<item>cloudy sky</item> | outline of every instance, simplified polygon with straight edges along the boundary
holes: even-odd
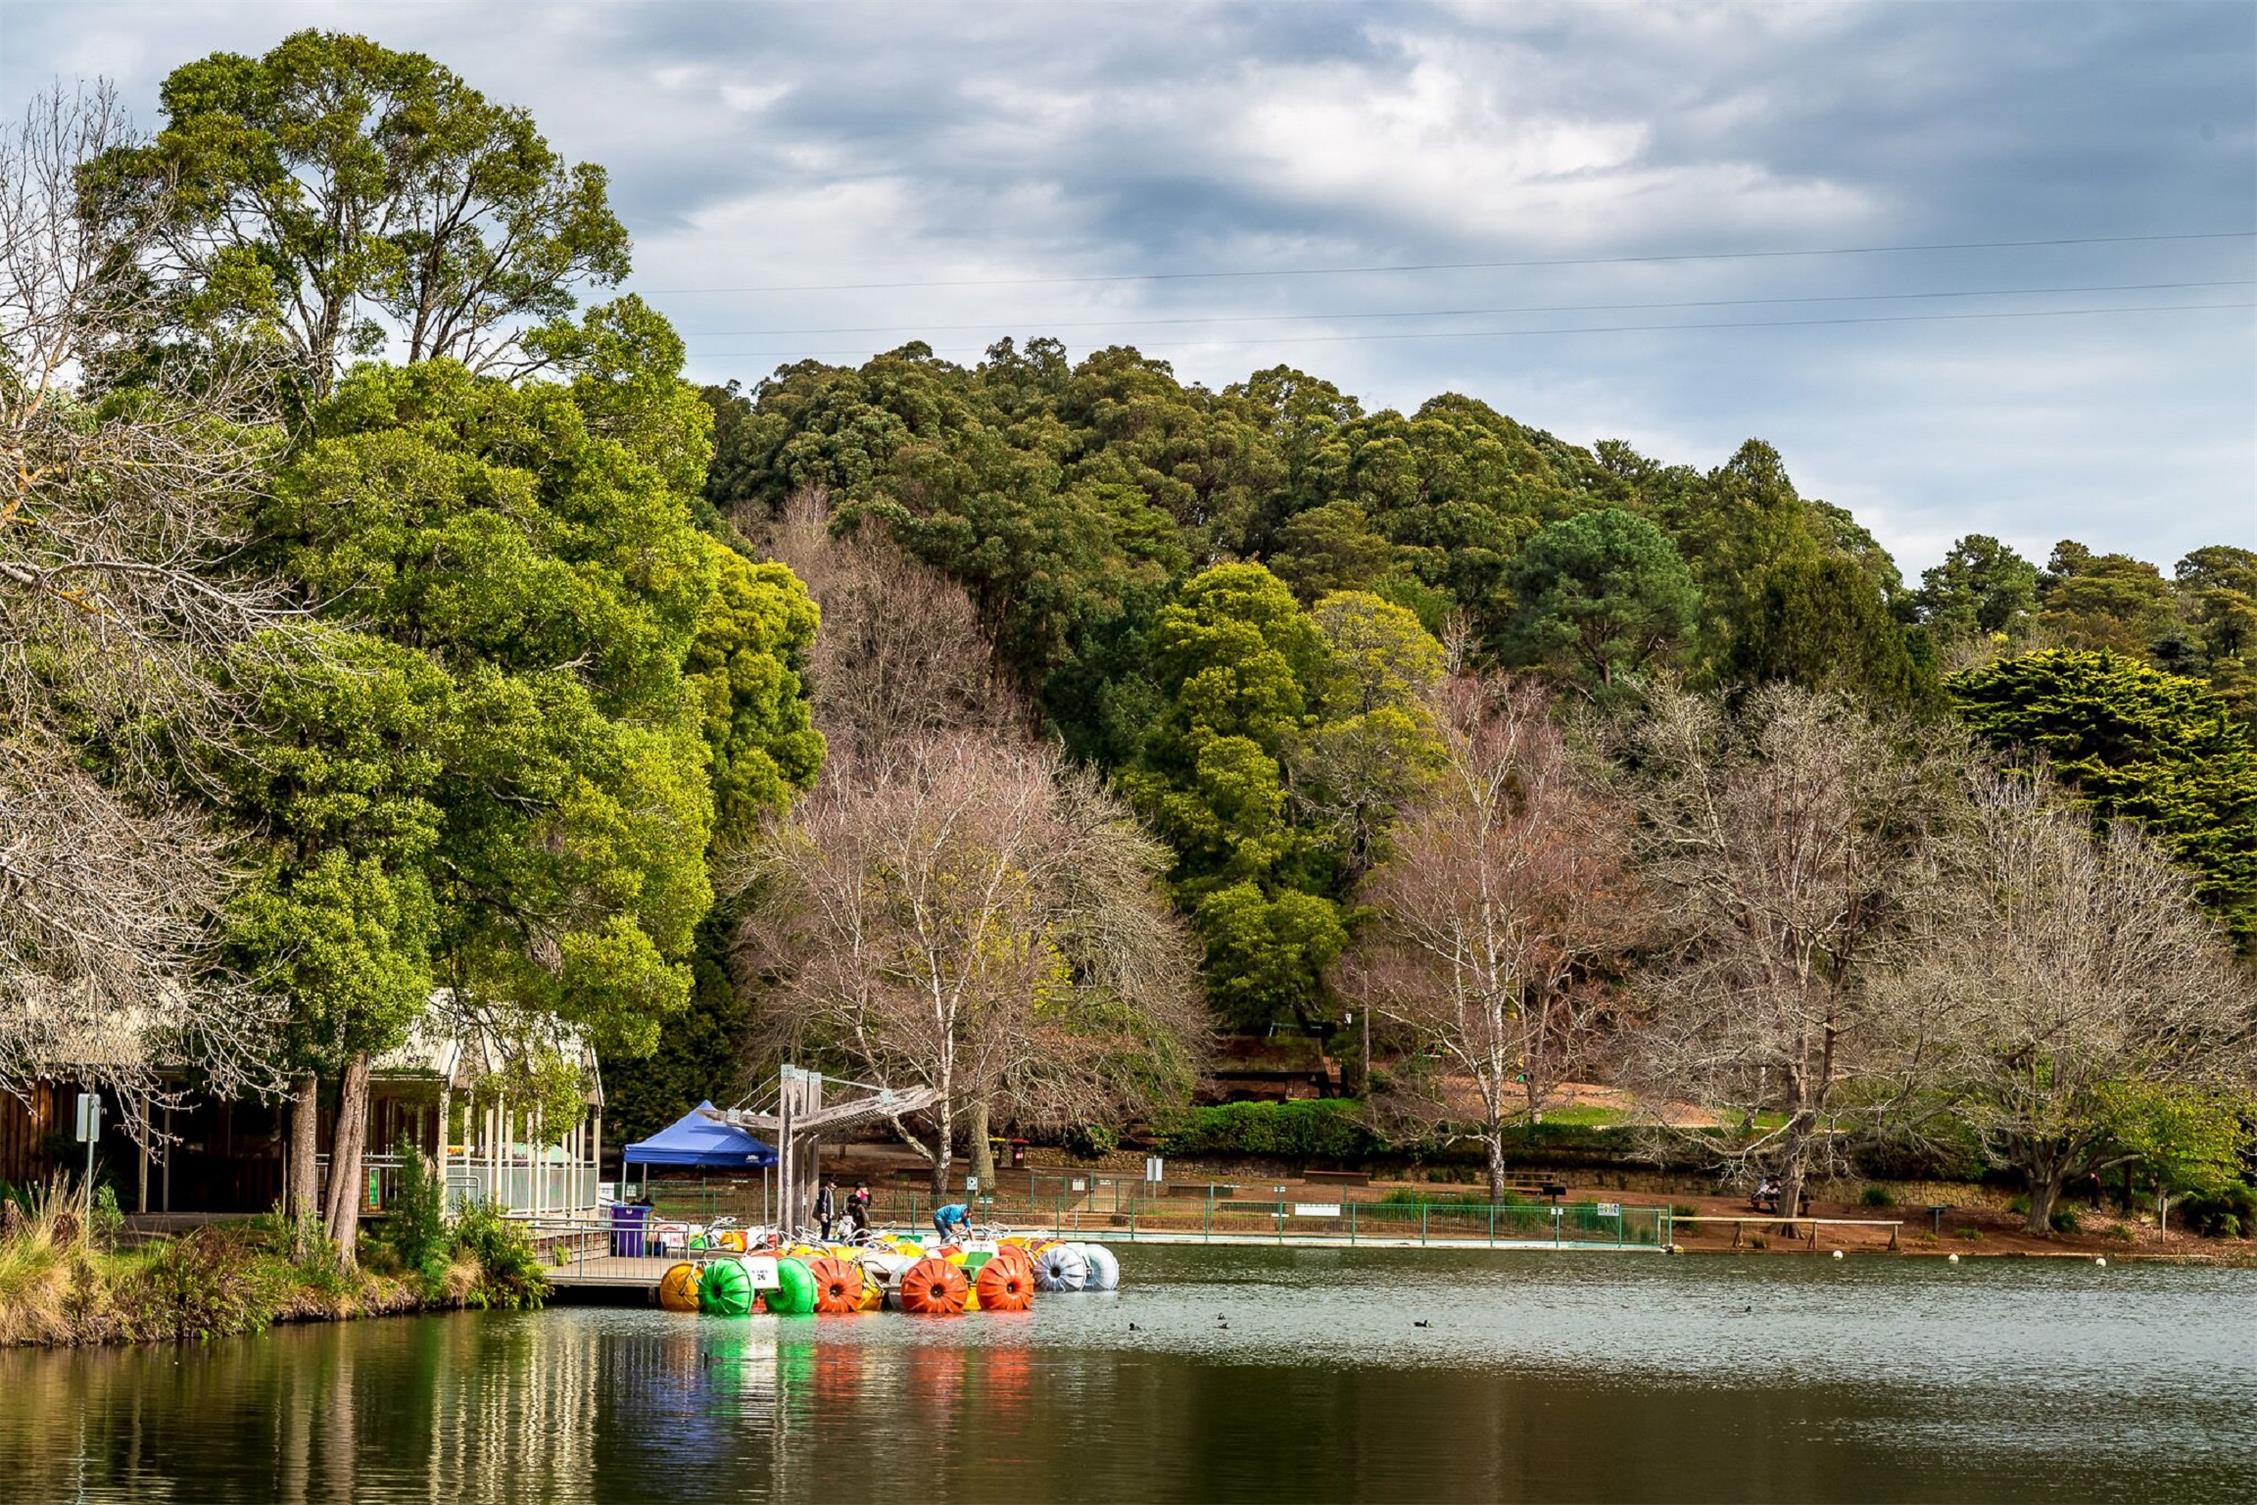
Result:
[[[687,334],[698,378],[746,380],[803,354],[848,361],[917,338],[967,360],[998,335],[1055,333],[1075,349],[1131,342],[1216,386],[1281,361],[1324,375],[1379,407],[1456,389],[1578,442],[1621,436],[1660,458],[1712,466],[1752,434],[1777,443],[1802,490],[1852,507],[1915,574],[1964,531],[1993,532],[2038,557],[2065,535],[2168,563],[2204,541],[2257,546],[2257,242],[2257,161],[2257,5],[2227,4],[1232,5],[297,4],[0,3],[0,96],[14,102],[57,77],[110,76],[149,121],[164,72],[209,50],[259,51],[302,25],[351,29],[441,58],[491,95],[528,106],[561,151],[605,164],[638,249],[636,282]]]

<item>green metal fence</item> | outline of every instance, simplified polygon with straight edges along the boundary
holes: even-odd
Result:
[[[1146,1183],[1125,1177],[1030,1175],[1006,1174],[995,1189],[935,1197],[926,1189],[893,1185],[874,1187],[873,1217],[880,1227],[923,1229],[939,1201],[968,1201],[976,1225],[1133,1240],[1145,1234],[1236,1241],[1263,1239],[1369,1244],[1666,1247],[1673,1241],[1671,1208],[1606,1202],[1467,1204],[1447,1202],[1407,1203],[1353,1198],[1347,1188],[1316,1191],[1261,1185]],[[754,1180],[653,1183],[659,1216],[704,1221],[723,1215],[751,1225],[763,1221],[760,1184]]]

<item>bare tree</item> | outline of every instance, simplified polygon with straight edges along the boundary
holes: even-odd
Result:
[[[1463,675],[1446,682],[1436,696],[1447,752],[1442,779],[1427,804],[1410,812],[1394,836],[1392,854],[1369,876],[1359,896],[1374,916],[1339,972],[1343,992],[1402,1027],[1454,1077],[1470,1082],[1487,1155],[1490,1194],[1502,1199],[1507,1128],[1523,1115],[1534,1121],[1582,1060],[1609,992],[1596,975],[1608,959],[1634,945],[1645,927],[1645,900],[1630,866],[1630,810],[1573,759],[1540,686],[1495,675]],[[1466,1122],[1464,1105],[1443,1092],[1426,1092],[1404,1102],[1413,1117],[1432,1122]]]
[[[1106,1113],[1124,1079],[1106,1065],[1124,1050],[1186,1052],[1182,1034],[1194,994],[1190,956],[1157,883],[1164,859],[1109,799],[1045,748],[959,733],[917,741],[864,783],[829,780],[754,855],[748,875],[753,899],[741,936],[767,1019],[780,1044],[826,1056],[887,1084],[932,1087],[940,1102],[917,1123],[895,1122],[901,1137],[928,1158],[936,1192],[948,1182],[957,1130],[970,1119],[978,1146],[989,1107],[1058,1125]]]
[[[214,982],[211,923],[231,879],[220,841],[176,799],[168,781],[193,763],[178,748],[227,736],[235,711],[209,671],[216,657],[287,621],[273,586],[236,567],[238,517],[272,456],[275,437],[250,397],[266,385],[221,362],[134,368],[131,386],[118,375],[157,318],[131,268],[136,222],[106,218],[74,185],[78,165],[132,137],[112,91],[102,87],[42,96],[0,148],[0,607],[0,1089],[20,1090],[31,1077],[64,1071],[145,1097],[158,1091],[152,1062],[192,1061],[226,1091],[262,1079],[255,1065],[266,1016],[244,991]]]
[[[798,574],[822,611],[822,623],[808,669],[814,718],[827,740],[829,762],[855,780],[884,778],[903,751],[936,734],[964,731],[1029,732],[1032,720],[1007,683],[966,591],[877,532],[873,522],[847,537],[833,537],[827,497],[817,488],[793,495],[779,521],[756,531],[764,548]]]
[[[2028,1231],[2045,1235],[2062,1190],[2070,1181],[2137,1157],[2117,1140],[2115,1114],[2123,1089],[2246,1089],[2257,993],[2178,871],[2135,827],[2120,823],[2095,838],[2089,819],[2058,804],[2042,772],[1981,769],[1972,778],[1974,828],[1946,903],[1930,915],[1890,991],[1903,1060],[1918,1063],[1918,1085],[1977,1133],[1987,1150],[2028,1177]]]
[[[1782,1211],[1795,1215],[1812,1172],[1839,1167],[1858,1119],[1850,1113],[1844,1088],[1889,1076],[1873,1027],[1885,1004],[1873,983],[1904,957],[1912,924],[1935,897],[1935,834],[1949,819],[1953,796],[1945,766],[1910,725],[1874,721],[1837,696],[1777,683],[1749,692],[1736,710],[1682,691],[1661,690],[1627,750],[1643,774],[1635,786],[1647,869],[1677,927],[1671,943],[1643,980],[1648,1007],[1628,1065],[1654,1124],[1695,1140],[1728,1165],[1761,1167],[1779,1176]]]

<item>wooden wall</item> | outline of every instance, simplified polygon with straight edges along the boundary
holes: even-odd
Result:
[[[42,1150],[42,1140],[59,1128],[68,1133],[72,1125],[59,1115],[74,1108],[77,1090],[42,1082],[32,1085],[24,1097],[0,1091],[0,1178],[19,1185],[39,1181],[59,1167]]]

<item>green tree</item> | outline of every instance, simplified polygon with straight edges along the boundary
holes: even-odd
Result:
[[[1804,500],[1804,521],[1813,538],[1828,552],[1850,560],[1869,578],[1893,613],[1909,610],[1911,603],[1906,599],[1901,572],[1888,552],[1847,509],[1816,499]]]
[[[677,380],[671,403],[629,402],[643,376],[513,385],[435,361],[355,372],[319,414],[315,439],[278,488],[268,534],[314,599],[344,603],[368,629],[428,655],[451,674],[458,708],[440,790],[445,881],[440,891],[449,984],[555,1012],[587,1028],[601,1049],[643,1051],[687,994],[689,935],[712,901],[704,857],[716,833],[716,797],[739,823],[813,777],[822,744],[809,727],[795,665],[813,632],[813,610],[786,571],[747,566],[691,524],[686,497],[665,470],[682,445],[702,459],[705,407]]]
[[[2035,623],[2045,638],[2058,647],[2143,654],[2172,627],[2175,605],[2171,589],[2155,566],[2122,554],[2096,554],[2072,540],[2057,545],[2041,583],[2041,606]]]
[[[1364,510],[1352,503],[1334,502],[1297,514],[1278,532],[1278,552],[1269,560],[1269,567],[1306,602],[1332,591],[1370,589],[1393,565],[1395,547],[1371,527]]]
[[[705,385],[699,393],[713,414],[713,454],[703,488],[703,500],[713,516],[707,522],[734,515],[739,509],[757,506],[759,495],[759,462],[753,405],[742,393],[739,383],[733,380],[722,386]]]
[[[2199,638],[2203,668],[2212,686],[2245,723],[2257,723],[2257,552],[2225,546],[2209,546],[2193,551],[2178,562],[2175,573],[2179,614]]]
[[[1868,705],[1899,706],[1915,703],[1932,694],[1933,684],[1911,659],[1903,632],[1868,575],[1846,557],[1801,557],[1780,561],[1766,573],[1762,593],[1729,659],[1733,674],[1752,682],[1783,680],[1814,688],[1836,690]]]
[[[568,313],[577,284],[613,285],[628,273],[628,237],[608,205],[605,173],[589,163],[569,166],[549,147],[523,109],[496,104],[427,56],[389,50],[363,37],[309,30],[293,34],[260,58],[221,52],[173,70],[159,90],[164,126],[150,144],[116,148],[90,164],[84,179],[98,195],[152,221],[157,246],[147,270],[178,297],[174,311],[184,328],[229,331],[280,341],[316,399],[329,391],[341,359],[375,353],[397,337],[410,361],[445,355],[482,369],[517,355],[520,328]]]
[[[1948,643],[1988,637],[2014,642],[2026,632],[2037,601],[2038,568],[1994,537],[1976,534],[1959,538],[1941,563],[1923,572],[1922,583],[1915,597],[1919,618],[1938,642]]]
[[[1225,565],[1196,575],[1160,614],[1152,634],[1152,672],[1164,705],[1122,785],[1177,854],[1175,890],[1206,946],[1209,997],[1226,1020],[1250,1028],[1288,1017],[1310,1026],[1325,1018],[1329,998],[1323,976],[1348,938],[1340,903],[1356,874],[1375,860],[1393,813],[1431,771],[1439,744],[1419,697],[1440,673],[1440,651],[1409,612],[1364,593],[1335,593],[1305,613],[1280,581],[1259,565]]]
[[[370,1057],[395,1043],[437,987],[469,1010],[556,1015],[612,1056],[646,1053],[689,994],[692,933],[713,902],[706,855],[811,781],[822,757],[798,675],[816,614],[788,570],[746,562],[694,525],[689,504],[704,471],[706,408],[677,375],[680,348],[628,305],[595,315],[568,347],[585,365],[570,382],[505,383],[448,360],[356,369],[313,414],[313,431],[261,513],[259,547],[320,614],[352,621],[341,679],[285,674],[261,711],[268,742],[238,779],[237,818],[290,838],[236,923],[248,970],[291,990],[303,1068],[344,1079],[335,1164],[355,1164]],[[331,1197],[330,1230],[349,1251],[355,1192]]]
[[[1812,558],[1818,551],[1805,523],[1803,507],[1779,454],[1771,445],[1751,438],[1726,463],[1703,475],[1661,472],[1646,482],[1647,497],[1641,508],[1671,535],[1693,572],[1706,609],[1696,655],[1710,669],[1724,668],[1736,645],[1748,638],[1765,612],[1775,569],[1785,561]]]
[[[2139,1163],[2154,1180],[2160,1222],[2167,1224],[2169,1204],[2179,1196],[2213,1195],[2235,1181],[2251,1142],[2249,1114],[2252,1105],[2247,1094],[2141,1081],[2109,1085],[2101,1091],[2099,1113],[2114,1156]]]
[[[237,822],[259,832],[259,871],[229,902],[224,931],[240,971],[287,1006],[284,1050],[296,1107],[290,1183],[296,1215],[313,1216],[313,1122],[319,1078],[341,1078],[343,1103],[332,1148],[332,1165],[358,1165],[364,1138],[370,1057],[399,1044],[432,993],[439,924],[431,871],[444,821],[437,800],[453,706],[447,676],[419,653],[368,635],[317,628],[308,639],[257,644],[235,656],[251,730],[213,761]],[[322,1214],[329,1236],[350,1254],[360,1195],[355,1178],[334,1175]]]
[[[1952,676],[1945,687],[1966,723],[1985,741],[2043,756],[2098,820],[2136,819],[2191,873],[2197,894],[2246,948],[2257,936],[2257,748],[2247,727],[2234,720],[2226,704],[2199,681],[2159,671],[2119,653],[2049,650],[2008,659]]]
[[[1692,635],[1700,600],[1690,572],[1672,542],[1651,522],[1634,514],[1608,507],[1563,519],[1537,532],[1513,559],[1505,580],[1517,605],[1505,636],[1505,653],[1516,662],[1542,666],[1571,680],[1587,694],[1598,694],[1668,662]]]
[[[1361,404],[1328,382],[1282,365],[1252,374],[1245,382],[1225,388],[1227,396],[1246,402],[1254,421],[1265,430],[1283,465],[1282,476],[1258,510],[1247,548],[1255,554],[1293,548],[1279,537],[1279,528],[1289,520],[1340,495],[1352,453],[1354,421],[1362,416]]]

